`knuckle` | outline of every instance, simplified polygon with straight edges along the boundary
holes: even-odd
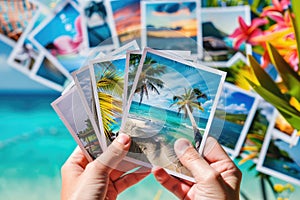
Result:
[[[207,182],[205,181],[210,181],[217,180],[222,178],[220,173],[214,170],[210,170],[206,172],[205,176],[203,176],[204,181]]]

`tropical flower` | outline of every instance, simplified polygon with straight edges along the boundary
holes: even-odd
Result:
[[[251,24],[251,25],[248,26],[245,22],[242,17],[239,17],[238,19],[240,27],[235,30],[229,37],[233,38],[235,39],[234,44],[234,48],[237,49],[240,47],[243,42],[249,43],[249,44],[253,45],[257,45],[260,44],[253,40],[255,37],[263,35],[263,32],[259,27],[268,23],[268,20],[260,18],[254,19]]]

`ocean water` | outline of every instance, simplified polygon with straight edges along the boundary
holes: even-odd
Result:
[[[40,95],[0,95],[0,180],[0,199],[11,200],[21,199],[24,200],[54,200],[59,199],[61,183],[60,172],[60,168],[76,146],[75,142],[49,104],[58,96]],[[177,199],[174,195],[157,183],[152,174],[139,183],[120,194],[118,200],[135,199],[152,200],[160,194],[160,200],[173,200]],[[259,178],[255,176],[257,172],[254,170],[248,171],[250,165],[246,163],[245,165],[239,166],[243,173],[243,177],[241,189],[251,200],[262,199]],[[295,192],[290,196],[290,200],[297,200],[300,194],[300,188],[295,185]],[[275,199],[269,187],[267,187],[269,199]],[[272,179],[273,183],[286,183],[278,179]]]

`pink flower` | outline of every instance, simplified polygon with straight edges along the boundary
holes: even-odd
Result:
[[[271,14],[269,13],[277,12],[281,13],[287,9],[290,4],[290,0],[272,0],[272,5],[270,6],[268,6],[264,8],[262,13],[261,16],[263,17],[268,16]]]
[[[260,18],[253,19],[251,25],[249,26],[246,24],[242,17],[239,17],[238,19],[240,27],[235,30],[229,37],[234,38],[234,48],[237,49],[238,49],[243,42],[249,43],[249,44],[253,45],[257,45],[258,43],[254,41],[253,42],[253,38],[258,36],[263,35],[263,31],[258,27],[268,23],[268,20]]]

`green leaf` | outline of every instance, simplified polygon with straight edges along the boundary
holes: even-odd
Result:
[[[286,98],[281,92],[277,85],[272,79],[265,71],[255,59],[253,56],[249,55],[248,54],[249,63],[250,61],[250,66],[252,67],[256,77],[261,86],[272,93],[281,98],[286,99]]]
[[[253,88],[259,95],[278,109],[278,110],[286,119],[295,129],[300,130],[300,112],[290,105],[289,102],[275,95],[261,86],[259,86],[254,83],[248,79],[247,79],[250,84]]]
[[[293,27],[294,25],[296,39],[298,48],[297,47],[298,51],[298,56],[300,56],[300,1],[298,0],[291,0],[292,12],[294,13],[295,17],[294,19],[292,16]],[[299,67],[298,69],[298,73],[300,71]]]
[[[267,47],[269,54],[271,60],[274,65],[275,66],[283,81],[283,82],[288,89],[289,90],[288,93],[293,96],[299,101],[300,101],[300,86],[299,88],[300,82],[300,77],[290,66],[273,46],[269,43],[267,43]]]

